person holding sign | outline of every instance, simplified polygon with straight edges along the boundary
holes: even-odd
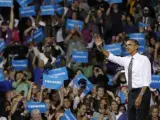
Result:
[[[0,29],[0,38],[3,38],[5,42],[6,45],[9,45],[11,41],[12,37],[12,32],[14,21],[14,6],[11,6],[10,17],[10,22],[8,23],[7,21],[3,21],[1,24]]]
[[[106,50],[102,47],[102,40],[98,34],[94,35],[95,42],[98,48],[109,60],[122,66],[124,66],[125,70],[125,76],[127,80],[129,92],[128,95],[128,120],[147,120],[144,118],[147,118],[149,113],[150,102],[151,94],[149,87],[151,82],[151,64],[149,60],[146,56],[141,55],[137,52],[138,50],[139,44],[136,40],[132,39],[127,40],[126,44],[126,48],[130,56],[123,57],[119,57],[114,55]]]

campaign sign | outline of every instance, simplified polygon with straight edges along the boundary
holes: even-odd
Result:
[[[134,39],[138,41],[139,45],[144,45],[145,47],[146,43],[145,38],[145,34],[143,33],[131,33],[133,34],[129,34],[129,39]]]
[[[139,22],[138,25],[140,27],[145,27],[149,26],[149,25],[142,22]]]
[[[146,48],[146,44],[145,35],[144,33],[132,33],[134,34],[129,34],[129,38],[132,39],[133,39],[137,40],[139,44],[139,48],[138,52],[142,53],[145,52]]]
[[[83,63],[88,63],[88,52],[82,51],[72,51],[72,58],[74,62]]]
[[[16,71],[20,71],[25,70],[28,66],[28,60],[26,59],[22,60],[12,60],[12,65]]]
[[[110,4],[117,3],[122,3],[122,0],[104,0],[106,1]]]
[[[66,111],[65,109],[64,116],[60,119],[63,120],[78,120],[76,118],[71,111],[67,109]]]
[[[66,25],[66,29],[71,30],[72,30],[76,27],[78,27],[80,32],[81,30],[82,32],[83,22],[78,20],[67,19]]]
[[[122,52],[122,56],[129,56],[130,54],[129,55],[128,51],[125,50],[127,49],[123,49]]]
[[[40,7],[41,13],[40,14],[41,16],[48,15],[54,15],[54,12],[55,10],[53,5],[45,5],[47,6],[42,6]]]
[[[113,76],[112,76],[108,74],[107,76],[109,79],[108,85],[113,85]]]
[[[140,53],[144,53],[146,51],[146,47],[141,45],[140,45],[138,49],[139,54]]]
[[[11,7],[13,4],[13,0],[0,0],[0,7]]]
[[[58,68],[48,71],[48,74],[55,77],[57,80],[63,80],[61,81],[66,80],[68,80],[68,73],[66,67],[60,67],[62,68]]]
[[[29,7],[23,7],[19,8],[20,13],[22,17],[26,17],[35,16],[36,15],[35,6],[31,6]]]
[[[64,1],[65,0],[54,0],[54,4],[56,4]]]
[[[2,50],[6,48],[6,45],[3,39],[0,39],[0,52],[4,51]]]
[[[53,75],[51,75],[43,74],[43,86],[46,88],[59,90],[63,85],[63,80],[61,80],[57,79],[57,77]]]
[[[32,0],[17,0],[17,1],[21,7],[26,7],[28,3],[29,5],[30,3],[34,1]]]
[[[32,111],[33,110],[37,110],[37,108],[40,112],[41,113],[45,113],[47,110],[47,105],[43,102],[36,102],[28,101],[30,102],[26,102],[26,109],[30,114]]]
[[[121,55],[122,53],[122,51],[121,44],[119,43],[115,44],[107,45],[104,45],[104,49],[105,49],[115,55]]]
[[[44,39],[45,37],[44,33],[42,28],[40,28],[34,32],[33,35],[34,42],[37,43]]]
[[[125,96],[124,92],[120,91],[118,93],[119,98],[120,96],[121,103],[123,103],[124,105],[125,101]]]
[[[80,79],[85,79],[86,81],[86,88],[83,92],[84,94],[88,94],[93,88],[93,84],[82,74],[79,74],[74,80],[74,84],[78,87],[80,87],[79,83],[78,83]]]
[[[31,37],[27,39],[27,43],[29,43],[33,41],[33,37]]]
[[[57,8],[56,11],[59,15],[62,15],[64,11],[64,8],[60,6],[60,7]]]
[[[4,81],[5,80],[3,71],[4,70],[0,69],[0,82]]]
[[[152,75],[152,80],[150,86],[150,87],[155,88],[160,88],[160,75]]]

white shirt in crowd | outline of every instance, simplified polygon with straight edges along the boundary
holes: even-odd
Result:
[[[151,64],[149,60],[146,56],[142,55],[141,55],[138,53],[137,53],[133,56],[133,60],[132,73],[132,88],[140,88],[146,86],[150,86],[151,80]],[[128,82],[128,70],[129,64],[131,60],[132,57],[130,56],[123,57],[115,56],[111,53],[110,54],[108,58],[109,60],[122,66],[124,66],[125,70],[125,76],[127,80],[127,84]]]
[[[45,53],[41,53],[37,48],[38,47],[34,47],[32,48],[33,50],[35,55],[41,60],[43,60],[44,64],[47,64],[48,60],[48,58],[43,54]],[[55,62],[56,60],[56,58],[52,57],[51,56],[52,60],[52,63],[51,64]]]

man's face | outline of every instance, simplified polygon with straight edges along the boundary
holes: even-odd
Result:
[[[129,54],[136,53],[138,48],[138,44],[137,46],[136,43],[132,42],[134,41],[128,40],[126,43],[126,50],[127,50]]]
[[[7,25],[3,25],[1,26],[3,31],[6,31],[8,27]]]
[[[73,4],[74,7],[77,8],[79,7],[79,1],[74,1]]]
[[[68,99],[64,99],[64,108],[70,108],[71,104],[70,100]]]
[[[99,97],[103,97],[104,95],[104,89],[102,88],[98,88],[98,92],[97,93]]]

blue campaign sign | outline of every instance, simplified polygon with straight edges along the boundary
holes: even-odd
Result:
[[[6,45],[3,39],[0,39],[0,52],[4,51],[2,50],[6,48]]]
[[[139,22],[138,25],[140,27],[145,27],[149,26],[149,25],[142,22]]]
[[[40,28],[34,32],[33,35],[34,42],[37,43],[44,39],[45,37],[44,33],[42,28]]]
[[[68,73],[66,67],[60,67],[62,68],[58,68],[48,71],[48,74],[53,76],[56,77],[57,80],[68,80]]]
[[[43,86],[46,88],[59,90],[63,85],[63,80],[61,80],[57,79],[57,77],[53,75],[51,75],[43,74]]]
[[[74,80],[74,84],[78,87],[80,87],[80,85],[78,83],[80,79],[85,79],[87,83],[86,85],[86,89],[82,92],[85,94],[87,94],[93,89],[93,85],[83,74],[79,74]]]
[[[129,37],[130,39],[134,39],[138,41],[139,43],[139,45],[146,45],[145,34],[143,33],[131,33],[133,34],[129,34]]]
[[[33,41],[33,36],[31,36],[31,37],[27,39],[27,43],[29,43]]]
[[[74,62],[83,63],[88,63],[88,52],[82,51],[72,51],[72,58]]]
[[[89,82],[91,81],[87,81],[86,89],[82,92],[85,94],[88,94],[93,88],[94,87],[92,83]]]
[[[130,54],[125,50],[122,51],[122,56],[129,56]]]
[[[146,51],[146,47],[142,45],[140,45],[138,49],[139,54],[140,53],[144,53]]]
[[[21,7],[25,7],[32,2],[34,1],[32,0],[17,0],[17,1]]]
[[[5,80],[3,71],[4,70],[0,69],[0,82],[4,81]]]
[[[119,98],[120,96],[121,103],[125,103],[125,96],[124,92],[120,91],[118,93]]]
[[[107,76],[109,79],[108,85],[113,85],[113,76],[112,76],[108,74]]]
[[[152,81],[150,85],[150,87],[155,88],[160,88],[160,75],[152,75]]]
[[[62,15],[64,11],[64,8],[60,6],[60,7],[56,9],[56,12],[60,15]]]
[[[54,4],[56,4],[60,2],[63,2],[65,0],[54,0]]]
[[[42,6],[40,7],[41,13],[39,14],[43,16],[46,15],[54,15],[55,9],[53,5],[48,5],[44,6]]]
[[[78,20],[67,19],[66,28],[66,29],[71,30],[72,30],[76,27],[78,27],[80,32],[81,31],[82,31],[83,26],[83,22]]]
[[[26,17],[35,16],[36,15],[35,6],[31,6],[29,7],[23,7],[19,8],[20,13],[22,17]]]
[[[119,43],[115,44],[107,45],[104,45],[104,49],[105,49],[115,55],[121,55],[122,53],[122,51],[121,44]]]
[[[122,3],[122,0],[104,0],[107,1],[109,4],[114,3]]]
[[[129,34],[129,38],[132,39],[134,39],[138,41],[139,45],[139,50],[137,50],[141,53],[145,52],[146,48],[146,44],[145,35],[144,33],[131,33],[133,34]]]
[[[25,70],[28,66],[28,60],[26,59],[22,60],[12,60],[12,65],[16,71],[20,71]]]
[[[67,109],[66,111],[65,109],[64,116],[61,120],[78,120],[76,118],[71,111]]]
[[[33,110],[37,110],[37,108],[40,112],[41,113],[45,113],[47,110],[47,105],[43,102],[36,102],[28,101],[30,102],[26,102],[26,109],[30,114],[32,111]]]
[[[0,7],[11,7],[13,4],[13,0],[0,0]]]

